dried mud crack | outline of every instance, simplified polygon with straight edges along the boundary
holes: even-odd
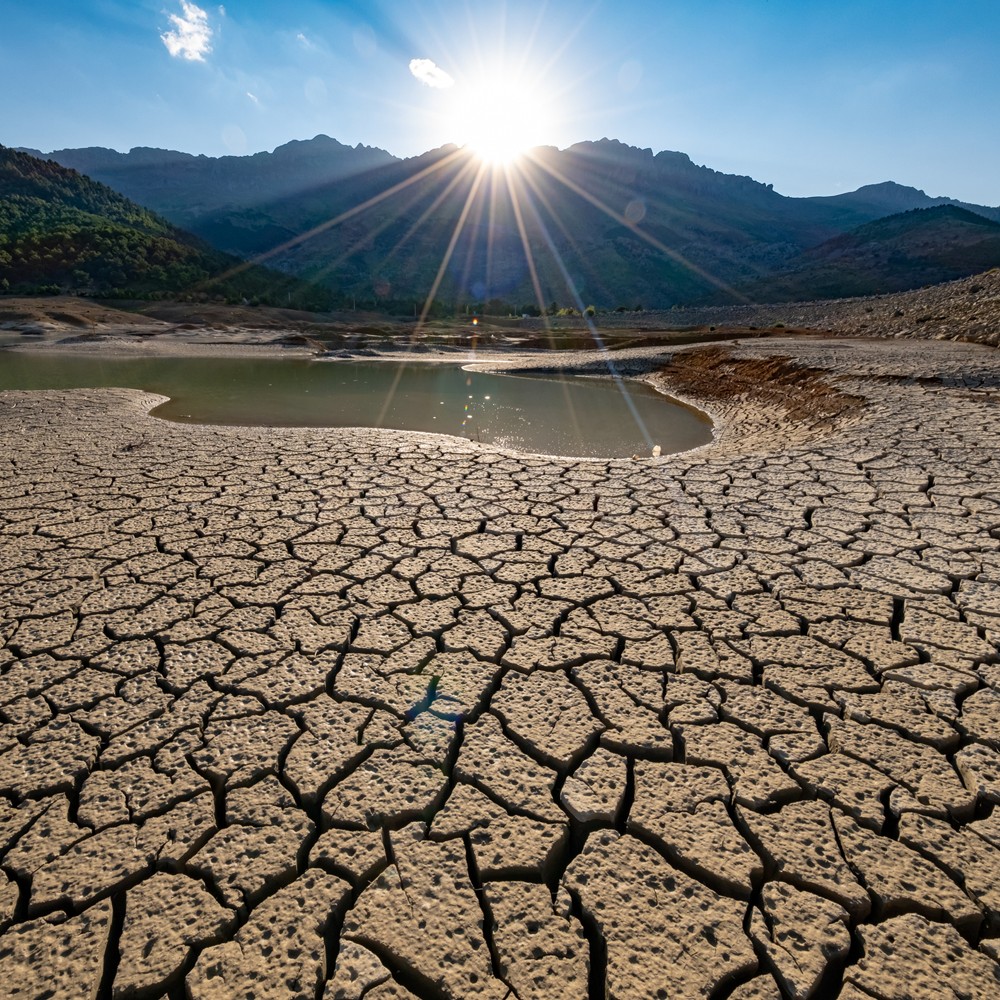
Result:
[[[711,410],[719,425],[714,445],[662,459],[585,461],[522,455],[451,438],[377,431],[272,430],[169,425],[147,415],[157,398],[130,389],[0,393],[0,974],[8,997],[369,1000],[581,1000],[997,997],[1000,987],[1000,481],[995,434],[1000,357],[974,345],[815,340],[621,355],[622,365]]]

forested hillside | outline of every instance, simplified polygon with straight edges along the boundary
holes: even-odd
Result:
[[[218,251],[100,183],[48,161],[0,146],[0,290],[7,292],[73,292],[92,295],[141,297],[198,296],[295,304],[307,308],[326,308],[333,297],[328,289],[317,289],[300,281],[262,267],[248,265]]]
[[[879,219],[828,241],[795,257],[785,271],[739,289],[751,301],[772,302],[871,295],[898,292],[924,285],[933,285],[983,272],[1000,265],[1000,224],[952,204],[916,209]]]

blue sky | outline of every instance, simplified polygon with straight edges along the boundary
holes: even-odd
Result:
[[[228,0],[222,5],[190,0],[0,0],[0,143],[48,150],[80,146],[156,146],[212,155],[255,152],[323,132],[343,142],[380,146],[401,157],[464,138],[457,108],[487,100],[492,115],[508,94],[519,94],[545,116],[531,123],[552,146],[608,136],[642,147],[679,150],[718,170],[749,175],[789,195],[829,194],[888,179],[977,203],[1000,205],[1000,0],[906,0],[647,0],[548,0],[372,0]],[[452,86],[429,86],[409,69],[412,59],[430,60],[440,75],[425,78]]]

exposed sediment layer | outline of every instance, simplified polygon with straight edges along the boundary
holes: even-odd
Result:
[[[379,431],[271,430],[170,425],[147,415],[157,398],[131,389],[0,393],[0,974],[9,996],[402,998],[845,997],[996,997],[1000,977],[1000,505],[996,426],[1000,355],[955,344],[802,341],[742,344],[710,356],[675,352],[661,381],[714,413],[718,440],[694,453],[634,461],[579,461],[515,454],[450,438]],[[647,352],[621,363],[649,373],[661,367]]]

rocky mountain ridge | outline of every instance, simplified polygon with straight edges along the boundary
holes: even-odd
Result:
[[[381,149],[360,144],[352,147],[322,134],[308,140],[293,140],[269,152],[213,157],[151,147],[135,147],[125,153],[102,147],[63,149],[45,153],[32,149],[20,150],[40,158],[47,158],[101,181],[136,201],[159,211],[179,225],[186,226],[206,212],[228,206],[254,205],[262,201],[285,196],[397,161],[396,157]]]

